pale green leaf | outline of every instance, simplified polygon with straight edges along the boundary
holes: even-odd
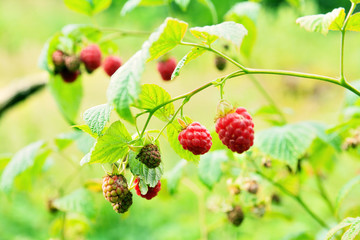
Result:
[[[227,161],[228,157],[225,150],[218,150],[216,151],[210,152],[206,154],[201,156],[201,158],[198,169],[198,173],[199,177],[203,184],[209,188],[210,189],[212,189],[215,183],[219,182],[220,179],[222,174],[221,165],[221,163]]]
[[[292,170],[296,171],[297,163],[299,158],[303,156],[307,150],[311,145],[313,141],[317,136],[319,130],[312,123],[308,122],[301,122],[303,123],[291,124],[286,125],[279,127],[274,127],[261,131],[256,134],[255,141],[255,145],[259,148],[261,152],[268,155],[273,158],[284,162],[290,166]]]
[[[144,195],[148,192],[148,186],[145,182],[143,178],[142,180],[140,177],[139,187],[141,194]]]
[[[158,29],[158,30],[151,35],[149,39],[150,45],[149,50],[150,56],[148,59],[148,61],[154,60],[168,52],[174,48],[180,43],[184,36],[188,26],[187,22],[180,21],[176,19],[171,18],[167,18],[164,22]]]
[[[107,92],[107,98],[110,103],[113,103],[116,110],[119,115],[124,119],[134,124],[134,119],[130,110],[130,105],[137,101],[140,93],[140,80],[143,72],[146,59],[147,55],[147,51],[143,49],[140,50],[134,55],[120,68],[112,75]]]
[[[85,125],[76,125],[72,126],[72,127],[80,130],[84,132],[85,133],[89,134],[91,136],[96,139],[99,135],[97,133],[93,133],[89,126],[84,124]]]
[[[172,80],[180,74],[180,70],[190,61],[195,59],[207,51],[203,48],[195,47],[180,60],[175,69],[173,73],[172,72],[171,80]]]
[[[176,191],[180,181],[181,175],[182,177],[183,170],[187,163],[187,161],[183,159],[177,163],[173,169],[168,172],[167,172],[166,176],[167,182],[167,187],[170,194],[174,194]]]
[[[83,115],[83,118],[86,123],[89,127],[92,133],[95,133],[100,136],[106,124],[109,120],[112,109],[112,106],[107,104],[103,104],[91,108],[85,111]]]
[[[249,17],[252,21],[256,22],[258,17],[261,5],[260,4],[256,2],[251,2],[248,1],[244,2],[236,3],[225,15],[225,19],[229,20],[228,17],[229,19],[231,15],[235,15],[239,17],[243,17],[244,16]]]
[[[79,138],[82,133],[79,131],[71,131],[73,132],[65,133],[64,133],[57,135],[54,141],[56,145],[59,150],[63,150],[64,149],[70,145],[76,140]]]
[[[86,24],[68,24],[62,28],[61,32],[63,35],[76,41],[85,37],[86,38],[92,41],[98,41],[101,37],[102,34],[100,30],[92,25]]]
[[[167,3],[166,1],[162,0],[127,0],[127,1],[124,5],[121,11],[121,15],[123,16],[130,12],[135,8],[138,6],[154,6],[163,5]]]
[[[247,34],[248,33],[244,26],[241,24],[229,21],[228,22],[224,22],[216,25],[200,27],[195,27],[190,29],[190,32],[196,37],[205,40],[205,42],[209,45],[219,38],[221,38],[227,40],[231,42],[238,47],[240,47],[243,39]]]
[[[45,144],[42,140],[31,144],[18,151],[12,158],[5,168],[1,176],[0,184],[0,188],[6,192],[10,191],[11,188],[16,177],[21,173],[35,165],[35,162],[41,148],[45,146]]]
[[[88,153],[85,155],[84,156],[80,161],[80,166],[82,166],[90,162],[91,154],[92,153]]]
[[[131,137],[124,125],[119,121],[112,123],[111,125],[104,134],[104,135],[99,137],[92,151],[91,150],[91,155],[89,163],[113,163],[123,158],[129,151],[128,144],[131,140]]]
[[[333,10],[333,11],[326,14],[321,14],[305,16],[297,19],[296,22],[298,24],[306,30],[312,32],[319,32],[325,35],[327,34],[329,30],[340,30],[342,23],[344,20],[344,9],[342,8],[338,8]]]
[[[335,203],[335,211],[338,212],[340,208],[342,203],[347,196],[353,188],[358,186],[360,182],[360,176],[356,176],[349,181],[342,187],[338,193]]]
[[[38,60],[38,67],[44,70],[45,70],[51,74],[55,73],[54,72],[54,66],[52,60],[52,55],[55,50],[56,50],[60,40],[59,41],[60,33],[57,33],[47,40],[42,49]]]
[[[350,17],[348,23],[346,27],[346,30],[351,31],[358,31],[359,33],[360,29],[360,13],[356,13],[351,16]]]
[[[182,128],[178,122],[176,121],[175,121],[167,127],[167,134],[168,140],[171,146],[178,155],[182,158],[188,161],[191,161],[197,163],[200,161],[200,157],[199,155],[195,155],[189,151],[188,150],[184,150],[180,143],[178,139],[178,136]]]
[[[344,234],[341,239],[342,240],[351,240],[355,239],[355,237],[359,234],[360,230],[360,218],[357,218],[356,220]]]
[[[81,188],[61,198],[57,199],[53,201],[53,205],[58,209],[65,212],[74,212],[83,214],[88,217],[93,217],[95,214],[95,209],[94,202],[92,198],[91,194],[88,190]]]
[[[187,9],[190,2],[190,0],[175,0],[175,2],[182,10],[183,11],[185,12]]]
[[[144,180],[146,184],[150,186],[151,187],[155,187],[160,180],[162,176],[163,172],[163,166],[161,163],[159,167],[153,168],[149,168],[145,165],[141,163],[142,166],[140,174],[140,178]]]
[[[74,82],[70,83],[64,82],[60,75],[55,76],[51,75],[49,83],[49,87],[52,94],[55,99],[58,106],[61,112],[68,122],[74,124],[78,115],[83,94],[81,76],[79,76]]]
[[[110,6],[112,2],[112,0],[92,0],[93,5],[92,14],[96,14],[101,12],[110,7]]]
[[[345,219],[337,225],[330,230],[325,237],[324,240],[330,240],[336,233],[337,232],[341,229],[342,229],[352,224],[356,219],[357,218],[347,218]]]
[[[70,9],[76,12],[90,16],[91,16],[102,11],[106,9],[110,6],[112,1],[110,0],[64,0],[66,6]]]
[[[141,92],[139,98],[139,103],[135,106],[142,109],[150,110],[170,100],[171,100],[171,98],[170,94],[165,91],[164,89],[159,86],[155,84],[144,84],[143,86],[142,84]],[[168,121],[170,117],[174,114],[174,107],[173,103],[169,103],[164,106],[156,111],[153,115],[157,117],[161,120],[164,121]]]

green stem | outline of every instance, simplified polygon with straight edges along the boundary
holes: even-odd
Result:
[[[62,223],[61,236],[61,240],[65,240],[65,232],[66,218],[66,212],[63,213]]]
[[[344,51],[345,39],[346,27],[350,18],[350,17],[355,9],[356,5],[356,4],[352,2],[351,5],[351,7],[348,13],[341,29],[341,40],[340,59],[340,80],[342,84],[345,84],[346,80],[345,81],[344,70]]]
[[[318,173],[314,174],[316,175],[316,180],[317,186],[319,190],[320,194],[328,206],[331,212],[335,215],[335,211],[334,207],[329,198],[324,188],[321,178]]]

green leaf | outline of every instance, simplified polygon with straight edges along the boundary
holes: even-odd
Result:
[[[298,159],[304,155],[307,150],[311,145],[313,141],[316,137],[318,133],[318,131],[312,122],[303,122],[302,123],[292,124],[285,125],[280,127],[274,127],[258,132],[255,138],[255,144],[263,153],[268,155],[273,158],[284,162],[290,166],[294,172],[296,171]]]
[[[135,106],[142,109],[150,110],[170,100],[171,100],[171,98],[170,94],[165,91],[164,89],[159,86],[155,84],[144,84],[143,86],[142,84],[141,92],[139,98],[139,102],[140,103]],[[173,103],[170,103],[157,110],[154,114],[154,116],[158,117],[160,120],[164,121],[168,121],[170,117],[174,114],[174,107]]]
[[[360,13],[356,13],[351,16],[350,17],[348,23],[346,27],[346,30],[351,31],[355,31],[359,32],[360,30]]]
[[[198,174],[200,179],[203,183],[206,186],[210,189],[212,189],[215,183],[219,182],[220,179],[222,174],[221,165],[221,163],[227,161],[228,157],[225,150],[218,150],[206,154],[201,156],[201,158],[198,169]]]
[[[187,9],[190,2],[190,0],[175,0],[175,2],[182,10],[183,11],[185,12]]]
[[[90,128],[89,126],[84,124],[85,125],[75,125],[71,127],[79,129],[85,133],[89,134],[91,136],[96,139],[99,135],[97,133],[93,133],[93,132]]]
[[[191,51],[180,60],[175,69],[173,73],[172,72],[171,80],[172,80],[180,74],[180,70],[190,61],[195,59],[207,51],[204,48],[194,47]]]
[[[61,112],[66,119],[69,123],[74,124],[75,120],[78,115],[83,93],[81,77],[79,75],[75,82],[69,83],[63,81],[60,75],[55,76],[51,75],[49,83],[49,87],[52,94],[55,99],[58,106]]]
[[[100,136],[106,124],[109,120],[112,109],[112,106],[107,104],[103,104],[91,108],[85,111],[83,117],[83,118],[86,123],[90,128],[92,133],[95,133]]]
[[[12,157],[12,154],[0,154],[0,171],[2,171],[10,161]]]
[[[335,211],[338,212],[340,208],[342,203],[347,196],[354,187],[359,185],[360,181],[360,176],[357,176],[355,177],[349,181],[342,187],[338,193],[335,203]]]
[[[251,2],[247,1],[248,2],[243,2],[237,3],[226,13],[224,18],[228,20],[229,17],[233,15],[240,17],[244,17],[245,16],[249,18],[254,22],[256,22],[258,17],[261,5],[260,4],[255,2]]]
[[[57,45],[60,43],[59,36],[60,38],[60,33],[56,33],[56,34],[47,40],[41,51],[38,61],[38,67],[41,69],[45,70],[51,74],[54,72],[54,66],[52,60],[52,53],[57,49]]]
[[[123,16],[130,12],[135,8],[138,6],[152,6],[163,5],[167,3],[166,1],[162,0],[128,0],[124,5],[121,11],[121,15]]]
[[[30,168],[34,166],[41,149],[46,145],[43,141],[39,141],[31,144],[18,151],[12,158],[8,164],[5,168],[1,176],[0,184],[0,188],[6,192],[9,192],[11,188],[16,177],[21,173]]]
[[[187,161],[183,159],[179,161],[171,171],[167,172],[166,176],[167,182],[167,187],[170,194],[173,195],[176,191],[180,181],[181,175],[182,177],[183,170],[187,163]]]
[[[143,179],[140,178],[139,187],[141,194],[144,195],[148,192],[148,186]]]
[[[182,128],[178,122],[176,121],[175,121],[167,127],[167,132],[168,140],[171,146],[178,155],[182,158],[188,161],[191,161],[197,163],[200,161],[200,157],[201,156],[192,154],[190,151],[184,150],[180,143],[179,144],[178,136]]]
[[[129,149],[127,144],[131,141],[131,137],[124,125],[119,121],[115,121],[117,122],[112,123],[110,127],[107,130],[104,135],[99,137],[92,151],[91,150],[91,155],[89,163],[113,163],[123,158],[127,154]]]
[[[108,8],[111,4],[111,0],[64,0],[66,6],[70,9],[76,12],[90,16],[91,16],[104,10]]]
[[[74,40],[75,41],[79,41],[83,38],[85,37],[89,40],[97,42],[101,37],[102,34],[100,30],[92,25],[84,24],[69,24],[65,26],[64,26],[61,31],[63,35]]]
[[[337,225],[330,230],[325,237],[325,239],[323,240],[330,240],[335,234],[337,232],[341,229],[342,229],[352,224],[356,219],[357,218],[347,218],[345,219]]]
[[[352,2],[355,4],[356,4],[360,3],[360,0],[349,0]]]
[[[80,161],[80,166],[82,166],[90,162],[91,156],[91,152],[84,155],[84,156]]]
[[[319,32],[325,35],[327,34],[329,30],[341,30],[345,15],[344,9],[342,8],[337,8],[333,10],[333,11],[326,14],[321,14],[305,16],[297,19],[296,22],[298,24],[306,30],[312,32]]]
[[[150,45],[149,51],[150,55],[148,61],[156,59],[168,52],[174,48],[180,43],[184,36],[188,26],[187,22],[180,21],[176,19],[171,18],[167,18],[164,22],[158,29],[158,30],[151,35],[149,39]]]
[[[139,50],[136,54],[131,57],[121,68],[112,75],[107,92],[107,97],[109,102],[114,104],[116,110],[120,117],[130,122],[130,123],[134,123],[134,119],[130,110],[130,105],[137,101],[140,93],[140,82],[141,76],[143,72],[146,59],[147,52],[144,50]]]
[[[239,24],[234,22],[228,21],[229,22],[224,22],[216,25],[200,27],[195,27],[190,29],[190,31],[195,37],[206,40],[204,41],[209,45],[219,38],[221,38],[227,40],[231,42],[238,47],[240,47],[243,39],[248,32],[242,24]]]
[[[63,150],[64,149],[70,145],[76,140],[79,138],[82,133],[79,131],[71,131],[73,132],[65,133],[64,133],[57,135],[54,141],[56,145],[59,150]]]
[[[95,209],[94,202],[92,198],[91,194],[88,190],[81,188],[61,198],[54,200],[53,205],[60,210],[66,212],[74,212],[83,214],[89,218],[94,217],[95,213]]]
[[[355,237],[359,234],[360,230],[360,218],[357,218],[356,220],[344,234],[342,237],[342,240],[351,240],[355,239]]]

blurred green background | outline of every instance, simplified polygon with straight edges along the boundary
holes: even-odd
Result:
[[[120,11],[125,1],[114,0],[110,8],[93,19],[73,12],[65,7],[63,1],[29,0],[0,0],[0,90],[25,82],[37,80],[37,75],[43,73],[37,66],[37,60],[43,45],[50,36],[67,24],[74,23],[93,23],[100,26],[115,27],[122,29],[152,31],[169,15],[189,22],[190,26],[199,26],[211,24],[211,16],[207,8],[195,1],[191,1],[188,12],[184,13],[175,5],[155,7],[139,7],[125,16],[120,16]],[[274,0],[265,0],[257,25],[257,38],[249,66],[260,68],[285,69],[322,74],[337,77],[339,69],[340,35],[331,31],[327,36],[307,32],[296,25],[295,20],[301,15],[325,12],[339,6],[349,7],[349,1],[305,1],[300,11],[284,1]],[[201,235],[198,208],[198,197],[189,187],[187,181],[181,181],[178,191],[174,197],[167,194],[165,181],[160,196],[148,202],[134,195],[134,203],[128,214],[117,215],[99,193],[94,194],[97,217],[89,220],[77,215],[68,215],[67,239],[199,239]],[[0,239],[40,239],[59,238],[58,232],[61,227],[61,213],[49,214],[47,207],[47,200],[58,196],[57,188],[62,187],[63,193],[69,193],[81,186],[88,179],[101,178],[104,173],[100,166],[86,166],[81,168],[77,165],[83,155],[72,146],[63,154],[55,155],[49,165],[49,169],[38,177],[32,179],[22,178],[16,183],[17,188],[10,195],[0,194]],[[344,90],[337,86],[311,80],[272,76],[256,76],[278,104],[284,111],[289,122],[312,120],[333,124],[337,123],[343,103]],[[0,154],[10,154],[39,139],[51,140],[60,133],[69,132],[71,128],[62,117],[48,90],[39,93],[7,112],[0,120]],[[318,226],[291,199],[283,198],[281,205],[274,213],[265,214],[262,219],[250,215],[238,229],[227,223],[224,213],[205,212],[209,230],[209,239],[291,239],[287,234],[307,233],[313,236],[320,234]],[[156,70],[156,62],[147,63],[142,83],[154,83],[164,87],[173,97],[182,94],[225,74],[216,70],[213,64],[214,55],[207,53],[184,68],[180,77],[173,82],[163,82]],[[246,76],[229,81],[225,90],[227,99],[254,112],[267,102]],[[185,113],[214,131],[213,120],[219,96],[215,87],[196,95],[185,108]],[[100,70],[83,78],[84,96],[81,112],[93,106],[106,102],[105,92],[110,79]],[[360,49],[358,45],[360,35],[350,32],[346,38],[345,61],[346,76],[350,79],[359,79]],[[332,200],[340,186],[360,170],[355,159],[350,159],[327,178],[326,186]],[[185,172],[204,195],[202,205],[208,205],[212,195],[228,197],[224,178],[211,193],[196,178],[196,166],[190,163]],[[145,38],[128,36],[117,40],[120,49],[119,54],[125,61],[140,48]],[[329,214],[310,183],[304,194],[314,210],[326,219]],[[181,159],[170,148],[166,141],[161,141],[166,173]],[[236,1],[214,0],[220,18]],[[171,53],[179,60],[190,49],[179,47]],[[269,126],[263,119],[254,117],[256,131]],[[162,126],[160,122],[154,121],[151,126],[158,129]],[[225,72],[234,71],[234,67],[228,65]],[[298,239],[307,239],[300,234]]]

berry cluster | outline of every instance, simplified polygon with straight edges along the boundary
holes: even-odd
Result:
[[[102,54],[99,46],[95,44],[91,44],[81,50],[80,56],[73,54],[68,54],[60,50],[54,51],[52,55],[52,60],[55,68],[54,73],[56,74],[60,74],[64,82],[70,83],[74,82],[81,73],[80,68],[82,63],[88,73],[91,73],[101,66],[102,62]],[[103,68],[106,73],[111,77],[122,64],[121,58],[114,56],[108,56],[103,63]]]
[[[129,191],[128,186],[126,179],[123,175],[108,175],[103,178],[103,182],[102,187],[104,197],[112,204],[114,211],[118,212],[119,213],[123,213],[127,211],[132,204],[132,193]]]

